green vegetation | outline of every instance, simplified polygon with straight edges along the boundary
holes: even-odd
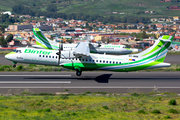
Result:
[[[156,110],[154,110],[150,113],[157,114],[161,114],[160,110],[154,109]]]
[[[55,95],[43,95],[37,94],[39,95],[27,94],[22,95],[18,93],[14,93],[14,95],[8,94],[10,95],[0,95],[0,119],[13,120],[21,119],[32,120],[51,120],[58,119],[65,120],[70,119],[77,120],[92,119],[90,120],[96,119],[100,120],[109,119],[115,120],[120,119],[136,120],[143,119],[170,119],[168,118],[175,119],[179,119],[180,115],[178,111],[180,110],[180,105],[173,106],[168,104],[168,103],[173,97],[179,104],[180,98],[177,94],[171,93],[159,93],[157,96],[157,93],[147,93],[149,94],[141,93],[135,93],[139,96],[133,96],[130,94],[116,94],[110,93],[102,94],[98,93],[92,93],[87,95],[86,94],[77,94]],[[163,100],[161,101],[157,100],[160,94]],[[68,99],[63,99],[65,95]]]
[[[53,0],[30,0],[32,1],[26,0],[8,0],[8,2],[3,0],[1,0],[1,4],[0,6],[2,11],[9,10],[11,10],[14,5],[21,5],[26,6],[30,8],[33,8],[33,10],[38,11],[42,10],[45,11],[56,11],[59,13],[78,13],[95,14],[99,14],[105,16],[110,16],[109,12],[113,12],[126,13],[124,14],[115,14],[112,16],[122,16],[122,17],[127,16],[131,16],[150,17],[177,16],[179,15],[179,11],[177,10],[172,11],[167,9],[168,7],[173,5],[180,6],[180,2],[176,1],[172,2],[167,2],[161,3],[161,0],[153,0],[149,1],[139,0],[133,1],[135,0],[119,0],[121,1],[115,0],[57,0],[59,1]],[[152,14],[145,14],[144,10],[145,11],[154,11],[154,13]]]
[[[140,110],[136,113],[143,114],[145,114],[145,111],[144,110]]]
[[[0,71],[3,72],[1,71],[8,72],[25,71],[33,72],[38,71],[36,72],[41,71],[47,72],[56,71],[58,72],[63,71],[68,71],[70,70],[60,67],[56,66],[52,66],[40,65],[28,64],[30,65],[17,65],[16,69],[15,67],[14,69],[12,65],[0,65]]]
[[[180,55],[180,52],[178,51],[168,51],[167,55]]]
[[[169,105],[177,105],[177,103],[175,99],[173,99],[169,101]]]
[[[168,112],[170,113],[177,114],[179,112],[175,109],[171,108]]]
[[[10,41],[13,40],[13,35],[11,34],[9,34],[5,40],[4,36],[0,37],[0,45],[3,47],[7,47],[8,46],[8,42],[12,42]]]

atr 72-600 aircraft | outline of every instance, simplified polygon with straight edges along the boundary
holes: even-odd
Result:
[[[15,67],[16,63],[40,64],[44,65],[48,65],[61,66],[70,69],[76,70],[76,75],[79,76],[81,75],[82,71],[87,70],[102,70],[111,71],[122,72],[135,71],[145,69],[164,67],[169,67],[170,65],[169,63],[165,63],[163,62],[166,56],[169,47],[173,38],[172,36],[165,35],[156,40],[155,44],[151,47],[142,52],[137,54],[123,55],[112,55],[98,54],[90,53],[89,46],[88,48],[89,44],[88,42],[83,42],[79,43],[75,49],[70,51],[61,51],[41,49],[27,48],[18,48],[13,52],[10,53],[5,56],[5,58],[13,62]]]
[[[90,53],[94,53],[105,54],[103,53],[110,54],[116,54],[120,55],[121,54],[128,54],[132,52],[132,50],[131,50],[124,45],[112,45],[110,44],[104,45],[96,43],[90,43],[89,45],[90,49]],[[33,28],[33,32],[36,40],[36,44],[38,45],[33,45],[33,47],[38,48],[45,49],[58,50],[59,48],[59,43],[55,42],[54,42],[50,40],[46,37],[43,35],[42,31],[38,28]],[[68,51],[73,49],[78,45],[76,44],[63,44],[61,47],[60,45],[61,49],[62,50],[67,51],[68,49]]]

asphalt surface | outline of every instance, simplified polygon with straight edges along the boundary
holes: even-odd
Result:
[[[109,72],[103,71],[105,72],[83,72],[81,77],[75,76],[75,72],[20,72],[0,72],[0,94],[4,94],[21,93],[26,90],[27,90],[33,93],[55,93],[53,94],[62,93],[84,93],[88,91],[93,92],[98,92],[121,93],[126,93],[141,92],[145,93],[152,92],[171,92],[180,93],[180,72],[131,72],[127,73],[115,72]]]
[[[170,63],[173,64],[180,64],[180,55],[167,55],[164,62]],[[0,55],[0,64],[3,65],[12,65],[14,64],[10,61],[6,59],[5,58],[4,56],[6,55]],[[17,63],[20,64],[22,63]]]

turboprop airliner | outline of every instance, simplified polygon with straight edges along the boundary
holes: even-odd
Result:
[[[89,43],[90,51],[91,53],[95,53],[104,54],[104,53],[109,54],[128,54],[132,52],[132,50],[131,50],[124,45],[112,45],[110,44],[104,45],[96,43]],[[39,28],[33,28],[34,38],[35,36],[36,42],[37,45],[33,45],[33,47],[43,49],[57,50],[59,49],[59,43],[57,42],[52,41],[47,38],[42,32]],[[63,44],[60,46],[61,48],[61,50],[68,51],[73,49],[78,45],[76,44]]]
[[[168,67],[170,66],[170,63],[165,63],[163,62],[166,56],[169,47],[173,38],[172,36],[165,35],[156,40],[155,44],[149,48],[137,54],[123,55],[112,55],[98,54],[90,53],[90,50],[88,46],[90,44],[87,42],[81,42],[77,45],[75,49],[70,51],[62,51],[42,49],[26,48],[17,48],[15,51],[5,55],[5,58],[13,62],[14,63],[13,67],[15,67],[17,63],[38,64],[45,65],[62,66],[62,67],[75,70],[77,76],[80,76],[84,70],[103,70],[108,71],[125,72],[134,71],[153,68]]]

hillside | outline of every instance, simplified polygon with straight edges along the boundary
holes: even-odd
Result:
[[[118,16],[117,15],[121,17],[128,16],[156,17],[179,16],[180,14],[179,10],[168,10],[167,7],[174,6],[178,7],[179,5],[180,7],[180,2],[177,1],[179,0],[171,0],[174,2],[162,2],[162,0],[135,0],[137,1],[131,0],[30,0],[32,1],[26,0],[0,0],[0,9],[1,11],[12,10],[12,6],[17,5],[23,5],[27,7],[33,8],[33,10],[40,11],[46,11],[49,6],[56,8],[57,8],[56,12],[67,13],[65,14],[72,13],[78,13],[95,14],[99,14],[105,16],[114,15]],[[154,11],[154,13],[149,13],[145,14],[144,11]],[[113,11],[116,14],[112,14]]]

